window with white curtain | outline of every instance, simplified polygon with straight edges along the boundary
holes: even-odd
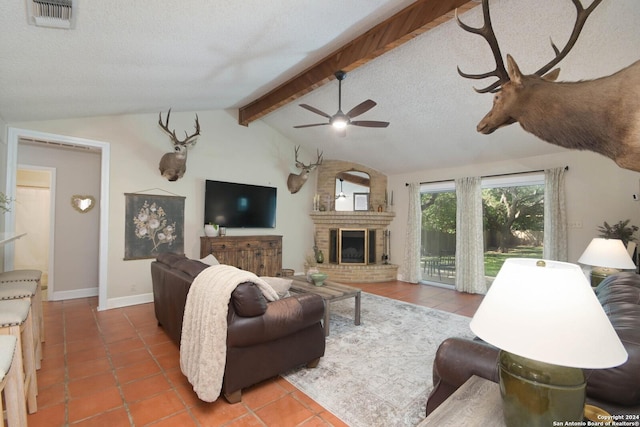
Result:
[[[482,178],[485,275],[489,284],[493,279],[506,259],[512,257],[525,257],[542,258],[544,219],[544,172],[533,173],[504,175]],[[435,283],[453,286],[455,282],[456,220],[456,198],[454,180],[421,184],[422,227],[421,232],[421,260],[422,282]]]

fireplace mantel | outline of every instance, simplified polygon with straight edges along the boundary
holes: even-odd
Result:
[[[387,227],[395,217],[395,212],[356,211],[312,211],[310,216],[315,224],[340,224],[344,225],[354,224],[366,226],[372,226]]]

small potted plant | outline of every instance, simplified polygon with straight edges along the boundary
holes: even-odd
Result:
[[[205,224],[204,229],[205,235],[209,237],[213,237],[218,235],[218,225],[213,223],[207,223],[209,224]]]
[[[610,225],[605,221],[602,226],[597,227],[600,233],[599,237],[610,239],[621,239],[626,247],[630,241],[635,241],[635,232],[639,230],[638,226],[632,225],[628,225],[631,219],[629,219],[622,221],[622,220],[615,224]]]

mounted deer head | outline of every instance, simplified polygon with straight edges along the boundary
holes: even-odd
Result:
[[[166,119],[166,123],[162,122],[161,112],[159,115],[159,125],[171,138],[174,148],[174,152],[170,153],[165,153],[160,160],[159,168],[162,176],[166,178],[170,181],[175,181],[183,177],[186,170],[187,153],[189,148],[197,143],[197,138],[200,134],[200,128],[197,113],[195,123],[195,131],[192,135],[188,135],[185,130],[185,139],[179,140],[174,130],[169,130],[169,121],[171,109],[169,109]]]
[[[290,173],[287,180],[287,184],[289,191],[293,194],[297,193],[302,187],[307,180],[310,173],[318,166],[322,164],[322,152],[317,151],[317,159],[316,163],[306,165],[298,160],[298,152],[300,147],[298,145],[295,149],[295,157],[296,167],[302,170],[299,174]]]
[[[552,82],[558,77],[559,69],[551,71],[572,49],[588,17],[603,0],[595,0],[585,9],[579,0],[572,0],[577,12],[573,31],[562,51],[551,41],[555,57],[532,75],[523,75],[513,58],[507,54],[507,68],[505,68],[499,46],[491,24],[488,0],[482,0],[484,25],[478,28],[467,26],[456,16],[459,26],[471,33],[481,35],[491,47],[497,67],[492,71],[480,74],[467,74],[458,69],[458,73],[463,77],[473,79],[496,77],[497,81],[482,89],[474,89],[479,93],[495,93],[493,107],[477,126],[478,133],[489,134],[503,126],[519,122],[523,129],[552,144],[571,149],[595,151],[614,160],[620,167],[640,172],[640,60],[612,75],[589,81],[569,82]]]

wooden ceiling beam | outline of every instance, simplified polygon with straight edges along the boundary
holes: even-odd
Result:
[[[348,171],[343,172],[336,173],[336,179],[341,179],[347,182],[367,187],[370,187],[370,179],[367,173],[367,177],[352,174]]]
[[[456,7],[462,13],[478,5],[476,1],[462,0],[417,0],[417,1],[335,51],[306,70],[264,95],[239,109],[239,124],[246,126],[250,123],[308,93],[335,78],[334,73],[339,70],[349,72],[417,36],[453,18]]]

